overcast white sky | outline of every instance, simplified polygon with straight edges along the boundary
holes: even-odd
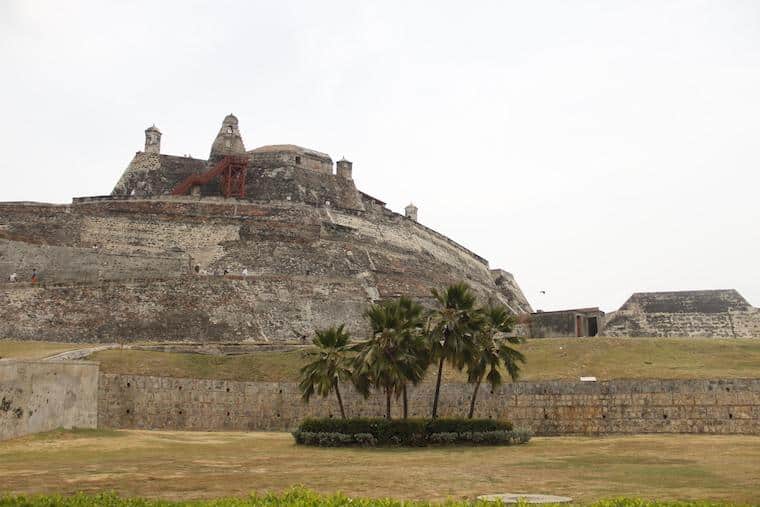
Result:
[[[410,200],[420,207],[420,220],[489,259],[491,265],[513,272],[535,309],[599,306],[613,311],[634,291],[736,288],[756,307],[760,304],[760,1],[665,1],[379,2],[73,1],[0,0],[0,201],[24,200],[66,202],[75,196],[108,194],[136,150],[143,150],[144,129],[154,122],[163,132],[162,152],[205,158],[225,114],[236,113],[247,148],[274,143],[294,143],[353,160],[357,186],[400,212]]]

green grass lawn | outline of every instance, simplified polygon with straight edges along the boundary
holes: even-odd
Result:
[[[577,379],[582,375],[596,376],[601,380],[627,378],[668,378],[672,379],[760,377],[760,339],[649,338],[559,338],[530,340],[518,347],[528,356],[521,379],[530,381],[562,379]],[[187,353],[152,352],[135,350],[108,350],[94,353],[89,359],[100,361],[103,372],[251,381],[295,381],[304,362],[302,351],[260,352],[237,356],[215,356]],[[448,381],[465,381],[464,376],[448,368],[446,375]]]
[[[24,494],[116,491],[119,495],[171,499],[211,498],[247,495],[251,492],[280,492],[298,484],[321,493],[343,492],[355,497],[433,500],[472,499],[478,495],[504,492],[547,493],[574,497],[580,504],[618,496],[663,500],[704,500],[756,503],[760,481],[760,437],[744,436],[668,435],[619,436],[599,438],[577,437],[535,438],[525,445],[502,447],[396,448],[313,448],[296,446],[288,433],[220,433],[144,431],[59,431],[0,443],[0,493]]]
[[[29,359],[39,359],[67,351],[74,350],[91,346],[90,344],[52,342],[7,340],[0,339],[0,358]]]

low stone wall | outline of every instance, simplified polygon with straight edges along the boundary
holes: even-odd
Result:
[[[760,434],[760,379],[739,379],[735,380],[625,380],[594,383],[554,382],[508,384],[491,393],[488,388],[481,389],[476,416],[513,420],[516,426],[531,429],[536,435],[586,435],[640,433],[683,433]],[[290,430],[308,416],[339,417],[336,398],[315,398],[308,404],[302,403],[296,384],[187,379],[101,374],[99,396],[99,423],[100,427],[187,430]],[[441,416],[461,416],[466,413],[473,386],[465,384],[449,384],[442,387],[440,411]],[[384,400],[377,395],[365,401],[347,386],[343,390],[346,413],[351,416],[381,416],[384,412]],[[424,417],[429,415],[433,385],[425,384],[409,392],[410,417]],[[400,403],[394,401],[393,410],[394,417],[400,416]]]
[[[59,427],[96,428],[98,416],[98,364],[90,362],[47,362],[37,361],[3,360],[0,364],[0,440],[12,438],[34,433],[52,430]]]

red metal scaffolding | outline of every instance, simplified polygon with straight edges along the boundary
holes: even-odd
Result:
[[[227,156],[220,161],[210,170],[205,173],[198,175],[193,175],[187,178],[175,187],[172,191],[171,195],[187,195],[194,186],[206,185],[216,178],[219,178],[220,187],[223,197],[234,197],[241,198],[245,197],[245,185],[248,162],[248,157],[242,156]]]

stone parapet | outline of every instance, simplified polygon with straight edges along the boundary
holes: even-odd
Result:
[[[487,388],[481,388],[475,417],[506,419],[539,435],[587,435],[657,433],[760,434],[760,379],[733,379],[729,380],[621,380],[595,383],[561,382],[518,383],[505,385],[492,392]],[[315,398],[308,404],[302,403],[296,383],[244,382],[101,374],[99,397],[99,423],[101,427],[181,430],[291,430],[305,417],[339,417],[339,411],[334,397]],[[468,384],[447,384],[441,387],[440,416],[465,416],[473,386]],[[373,396],[366,401],[345,385],[342,390],[347,414],[351,416],[381,416],[385,413],[383,396]],[[409,391],[410,417],[425,417],[429,415],[433,384],[424,384]],[[400,417],[400,403],[395,401],[393,407],[394,417]]]
[[[61,428],[97,428],[98,372],[98,363],[82,361],[52,362],[0,359],[0,440]]]

